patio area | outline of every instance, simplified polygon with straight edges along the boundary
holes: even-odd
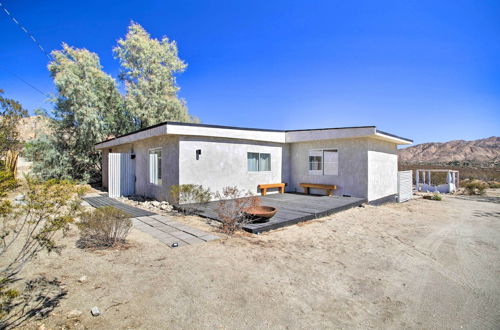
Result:
[[[249,232],[257,234],[263,232],[295,224],[301,222],[322,217],[354,207],[358,206],[364,203],[366,199],[352,197],[330,196],[307,195],[295,193],[287,193],[283,194],[274,194],[261,196],[261,205],[276,207],[278,210],[277,214],[270,219],[267,223],[254,223],[245,225],[243,229]],[[198,207],[195,213],[200,216],[219,221],[217,214],[218,201],[213,201]]]

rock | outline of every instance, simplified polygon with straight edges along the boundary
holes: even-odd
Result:
[[[155,207],[159,207],[161,203],[157,201],[153,201],[152,200],[151,205]]]
[[[172,209],[172,206],[171,206],[167,204],[168,205],[161,205],[160,208],[161,209],[165,211],[172,211],[173,207]]]
[[[20,194],[15,197],[15,201],[23,201],[25,200],[25,196],[24,194]]]
[[[91,314],[95,317],[100,315],[100,312],[97,306],[94,306],[91,310]]]
[[[82,314],[83,313],[79,310],[74,309],[76,310],[72,310],[67,314],[67,318],[70,319],[77,318],[81,316]]]
[[[78,282],[83,283],[87,281],[88,279],[88,277],[87,276],[83,276],[79,278],[78,281]]]

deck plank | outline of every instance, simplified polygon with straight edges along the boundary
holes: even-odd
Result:
[[[361,198],[333,196],[321,196],[288,193],[284,194],[271,194],[260,197],[262,205],[277,207],[278,211],[275,216],[265,223],[256,223],[243,225],[243,229],[252,233],[259,233],[283,227],[329,215],[338,212],[363,204],[366,200]],[[214,201],[203,205],[196,205],[197,210],[195,213],[201,216],[215,220],[220,221],[217,215],[218,202]]]

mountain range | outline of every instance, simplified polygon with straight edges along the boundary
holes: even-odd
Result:
[[[399,160],[401,163],[412,164],[440,164],[455,163],[477,165],[477,164],[486,165],[500,165],[500,137],[493,136],[488,138],[470,141],[461,140],[457,140],[441,143],[424,143],[398,150]]]

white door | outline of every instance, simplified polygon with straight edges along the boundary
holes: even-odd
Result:
[[[133,155],[129,153],[109,153],[108,158],[108,178],[109,196],[114,197],[129,196],[135,194],[135,161]]]

